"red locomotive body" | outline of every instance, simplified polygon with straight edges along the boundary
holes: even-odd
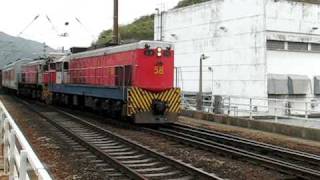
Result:
[[[56,62],[49,63],[50,67],[56,66],[56,69],[45,73],[49,74],[49,85],[49,90],[53,95],[53,101],[62,101],[66,104],[77,105],[82,102],[86,107],[108,111],[111,109],[111,113],[121,114],[127,116],[133,117],[136,123],[165,123],[175,121],[180,108],[180,90],[174,87],[174,51],[172,45],[166,42],[152,41],[142,41],[137,43],[116,46],[93,50],[72,54],[64,59],[63,62]]]
[[[36,59],[31,62],[25,64],[21,66],[21,78],[19,82],[19,89],[18,93],[21,95],[28,96],[32,96],[30,97],[40,99],[42,98],[43,80],[43,73],[44,69],[43,69],[46,62],[46,60],[44,59]]]
[[[173,50],[169,47],[165,47],[168,49],[163,49],[159,47],[159,56],[154,54],[152,55],[146,55],[145,49],[138,49],[121,52],[117,52],[113,54],[105,54],[98,56],[94,56],[84,57],[75,55],[75,58],[70,60],[70,84],[83,84],[114,87],[119,86],[131,86],[143,88],[143,89],[153,91],[159,91],[173,88],[174,60]],[[157,51],[157,47],[156,49],[152,49],[152,51]]]
[[[38,64],[33,63],[31,64],[27,64],[22,66],[21,69],[22,78],[21,81],[22,82],[26,84],[37,84],[41,82],[38,77],[39,73]]]

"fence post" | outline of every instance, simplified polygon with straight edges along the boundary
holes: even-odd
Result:
[[[3,148],[4,162],[3,160],[4,164],[4,171],[7,175],[8,171],[8,145],[9,141],[8,143],[9,133],[8,134],[9,129],[9,123],[7,119],[5,119],[4,122],[4,132],[3,141],[4,143]]]
[[[250,120],[252,120],[253,119],[252,114],[252,98],[250,98]]]
[[[274,112],[275,118],[275,122],[279,121],[278,120],[277,112],[277,108],[275,106]]]
[[[231,107],[231,97],[229,95],[228,102],[228,115],[230,115]]]
[[[22,150],[20,154],[20,163],[19,176],[19,180],[26,180],[27,170],[27,158],[28,154],[26,150]]]
[[[0,144],[3,145],[4,141],[3,142],[4,134],[4,125],[5,115],[2,111],[1,113],[0,122]]]
[[[13,179],[14,175],[14,166],[15,164],[14,160],[15,162],[14,156],[15,150],[14,152],[15,148],[15,138],[16,134],[15,130],[12,129],[9,136],[9,142],[10,150],[9,154],[10,152],[9,167],[9,179]]]
[[[305,102],[305,118],[309,119],[308,118],[308,102]]]

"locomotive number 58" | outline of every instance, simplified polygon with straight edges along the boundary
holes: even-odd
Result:
[[[163,75],[164,74],[164,70],[163,66],[154,66],[154,74],[159,75]]]

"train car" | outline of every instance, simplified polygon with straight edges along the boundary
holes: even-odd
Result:
[[[18,93],[18,86],[21,79],[21,66],[25,64],[32,61],[31,59],[23,59],[7,64],[2,70],[2,85],[4,89],[11,92]]]
[[[43,81],[43,72],[47,69],[45,69],[48,59],[46,58],[38,58],[21,66],[21,79],[18,84],[19,91],[19,95],[28,96],[34,99],[37,99],[41,100],[42,99]]]
[[[48,91],[47,101],[57,102],[67,104],[74,106],[83,106],[113,114],[120,115],[124,117],[131,117],[135,123],[149,124],[168,123],[175,121],[180,110],[180,89],[174,88],[173,84],[174,80],[174,50],[172,44],[166,42],[152,41],[142,41],[136,43],[105,48],[72,54],[59,61],[49,62],[49,68],[45,76]]]

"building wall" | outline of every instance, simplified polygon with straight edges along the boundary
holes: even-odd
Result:
[[[267,17],[266,28],[269,31],[292,33],[304,34],[308,39],[312,37],[309,35],[320,35],[320,31],[312,31],[312,27],[317,27],[320,29],[320,6],[316,4],[296,2],[292,1],[281,0],[281,1],[274,2],[274,0],[268,0],[266,8],[267,9],[266,13]],[[281,36],[280,35],[281,39],[286,39],[290,37],[289,33],[288,36]]]
[[[312,82],[314,76],[320,75],[320,52],[317,50],[312,50],[312,43],[320,44],[320,6],[316,4],[303,3],[288,1],[282,1],[274,2],[274,0],[269,0],[269,1],[266,7],[266,21],[267,39],[283,41],[287,43],[296,42],[307,44],[309,46],[307,50],[296,51],[288,49],[287,46],[285,50],[275,51],[267,50],[267,73],[278,74],[288,74],[307,75]],[[309,97],[313,95],[313,91],[310,92]],[[313,90],[313,84],[311,88]]]
[[[245,0],[241,1],[235,0],[217,0],[200,4],[163,13],[161,23],[158,16],[155,19],[155,39],[160,39],[160,24],[162,23],[162,40],[175,42],[176,67],[178,67],[178,73],[177,84],[185,91],[190,91],[197,92],[199,80],[199,61],[200,55],[204,53],[209,58],[203,61],[203,90],[214,94],[265,97],[267,96],[267,78],[268,74],[287,74],[308,75],[311,80],[316,76],[320,75],[317,69],[319,65],[320,51],[311,51],[310,48],[312,43],[320,44],[320,6],[315,4],[288,1],[284,0],[279,1],[269,0]],[[307,51],[276,50],[266,50],[266,39],[288,42],[298,42],[310,44]]]
[[[199,75],[199,60],[202,53],[210,57],[203,61],[203,76],[204,74],[203,87],[204,91],[212,92],[215,94],[230,95],[255,96],[266,97],[266,73],[265,50],[264,17],[264,1],[260,0],[216,0],[200,4],[163,13],[162,18],[162,40],[174,42],[175,46],[176,67],[178,67],[178,86],[182,87],[184,91],[198,91]],[[160,35],[159,21],[159,17],[155,17],[155,38],[158,39]]]

